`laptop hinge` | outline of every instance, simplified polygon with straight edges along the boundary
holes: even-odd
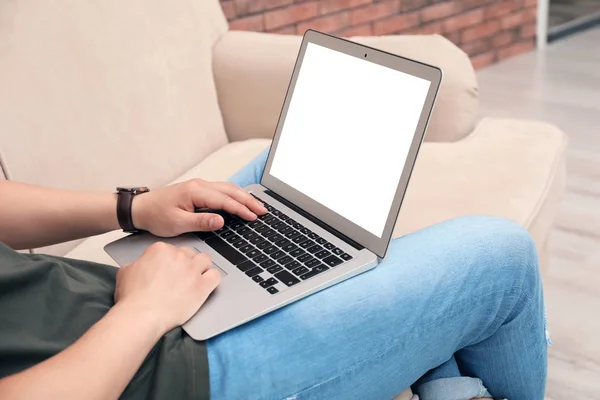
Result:
[[[328,225],[321,221],[316,218],[299,207],[290,202],[281,196],[277,194],[271,190],[265,190],[264,193],[274,198],[280,202],[309,220],[327,231],[345,242],[353,247],[357,250],[361,250],[365,248],[364,247]]]

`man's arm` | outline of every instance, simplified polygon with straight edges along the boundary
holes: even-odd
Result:
[[[81,399],[98,400],[118,399],[153,346],[164,333],[185,322],[196,312],[219,283],[220,274],[213,269],[210,258],[191,249],[179,249],[163,243],[156,243],[148,248],[144,254],[132,264],[122,268],[118,271],[115,298],[117,303],[110,311],[75,343],[57,355],[27,370],[0,380],[0,400],[27,400],[52,399],[77,400]]]
[[[35,248],[104,233],[119,228],[116,212],[117,195],[113,193],[99,193],[59,190],[39,187],[10,181],[0,181],[0,241],[15,249]],[[211,182],[196,179],[136,196],[132,206],[133,221],[136,228],[149,231],[163,237],[174,236],[187,232],[219,229],[223,224],[223,218],[213,214],[194,214],[195,207],[205,207],[215,209],[222,209],[249,220],[255,219],[257,215],[267,212],[260,203],[247,193],[233,184],[221,182]]]

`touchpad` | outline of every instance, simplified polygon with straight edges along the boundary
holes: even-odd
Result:
[[[221,268],[213,262],[212,264],[212,268],[218,270],[220,273],[222,278],[228,275],[227,274],[222,268]],[[194,250],[199,253],[203,253],[201,251],[194,247]]]

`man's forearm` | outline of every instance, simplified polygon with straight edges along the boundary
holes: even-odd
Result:
[[[126,387],[150,350],[163,334],[163,329],[154,315],[146,309],[133,307],[119,303],[101,320],[97,323],[76,342],[61,353],[27,370],[0,380],[0,400],[23,400],[52,399],[77,400],[81,399],[98,400],[117,399]]]
[[[116,212],[116,194],[106,193],[107,194],[59,190],[39,187],[15,182],[0,181],[0,241],[16,249],[35,248],[104,233],[119,228]]]

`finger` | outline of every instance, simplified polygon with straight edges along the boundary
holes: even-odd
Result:
[[[209,231],[213,231],[222,228],[224,225],[223,217],[210,213],[194,213],[181,210],[178,215],[180,222],[179,226],[181,230],[180,234],[186,232]]]
[[[217,190],[228,195],[247,207],[248,209],[256,214],[261,215],[267,213],[267,209],[264,207],[263,203],[259,201],[247,192],[238,186],[232,183],[226,182],[216,182],[209,185],[213,187]]]
[[[215,268],[211,268],[201,275],[199,286],[199,290],[201,305],[205,302],[209,295],[213,292],[220,282],[221,276],[219,272]]]
[[[193,199],[195,206],[200,206],[204,205],[207,207],[215,209],[220,209],[239,216],[247,220],[254,220],[257,218],[256,214],[251,211],[245,206],[229,195],[213,189],[207,186],[200,195],[198,192],[193,194]]]
[[[194,258],[198,253],[197,251],[189,247],[181,247],[180,250],[184,252],[189,258]]]
[[[210,257],[206,254],[202,253],[198,253],[194,256],[193,261],[193,263],[194,267],[198,268],[198,269],[202,275],[203,274],[212,267],[212,261]]]

